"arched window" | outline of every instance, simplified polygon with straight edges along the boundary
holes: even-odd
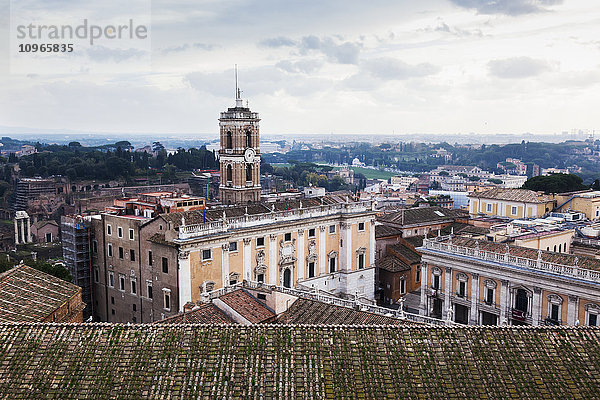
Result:
[[[246,132],[246,147],[253,147],[252,144],[252,139],[251,132],[252,131],[248,130]]]
[[[252,164],[247,164],[246,169],[246,181],[248,181],[248,182],[253,180],[252,177],[253,168],[252,170]]]
[[[226,149],[231,149],[233,148],[232,137],[232,132],[230,131],[229,130],[226,134]]]
[[[231,182],[232,180],[232,167],[231,165],[227,165],[226,170],[226,178],[227,182]]]

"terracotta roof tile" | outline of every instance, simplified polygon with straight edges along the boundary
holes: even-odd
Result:
[[[317,301],[299,298],[294,302],[290,308],[278,317],[277,322],[283,324],[316,324],[339,325],[393,325],[412,324],[411,322],[368,312],[354,310],[350,308],[329,304]]]
[[[503,200],[508,201],[515,201],[531,203],[544,203],[552,201],[551,196],[540,194],[534,191],[526,189],[517,189],[495,188],[481,192],[475,192],[469,195],[469,197]]]
[[[70,324],[2,324],[0,328],[0,392],[4,398],[260,398],[266,394],[281,399],[316,398],[334,398],[343,399],[408,398],[445,399],[449,398],[528,399],[600,398],[600,328],[488,328],[409,326],[326,326],[304,325],[219,326],[154,324],[150,325]]]
[[[71,283],[24,265],[20,265],[10,270],[0,274],[0,322],[35,322],[42,321],[79,292],[81,288]]]
[[[263,304],[248,292],[242,289],[239,289],[221,296],[218,298],[238,313],[252,324],[256,324],[270,321],[274,319],[276,315],[275,312]]]
[[[387,255],[381,259],[376,262],[376,267],[390,272],[399,272],[411,270],[411,266],[399,258],[393,255]]]
[[[213,304],[209,303],[200,306],[198,309],[183,313],[155,322],[156,323],[183,324],[192,324],[196,323],[209,324],[232,324],[236,323],[221,310]]]

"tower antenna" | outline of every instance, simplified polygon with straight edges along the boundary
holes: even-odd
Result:
[[[239,99],[240,97],[240,95],[238,85],[238,79],[237,68],[237,64],[235,64],[235,76],[236,94],[236,99]]]

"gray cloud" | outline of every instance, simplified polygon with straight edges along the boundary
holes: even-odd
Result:
[[[479,29],[468,30],[455,27],[451,27],[443,21],[440,21],[438,25],[433,29],[429,27],[424,30],[430,31],[446,33],[457,36],[462,37],[472,36],[483,37],[483,32]]]
[[[549,11],[548,6],[562,4],[564,0],[449,0],[453,3],[463,8],[474,9],[481,14],[501,14],[514,16]]]
[[[274,48],[283,47],[288,47],[295,46],[296,42],[293,40],[289,38],[281,36],[278,37],[270,38],[262,40],[259,44],[260,46],[265,47],[270,47]]]
[[[365,61],[363,64],[363,70],[375,77],[384,80],[404,80],[417,77],[432,75],[439,72],[440,68],[429,63],[423,63],[411,65],[394,58],[384,57]]]
[[[527,57],[512,57],[514,58],[492,60],[488,64],[490,74],[496,77],[504,79],[520,79],[539,75],[552,69],[552,65],[544,60],[534,59]]]
[[[330,61],[342,64],[356,64],[358,63],[361,46],[360,43],[347,41],[345,42],[336,41],[331,37],[320,38],[313,35],[302,37],[301,43],[298,45],[301,54],[306,54],[312,51],[318,51],[325,55],[328,59]]]
[[[127,49],[112,49],[99,45],[94,45],[87,49],[86,53],[91,60],[99,62],[107,62],[109,61],[120,62],[131,59],[137,58],[141,58],[145,56],[149,56],[148,52],[138,49],[131,48]]]
[[[287,60],[283,60],[276,64],[276,67],[287,72],[292,73],[303,73],[308,74],[316,71],[320,69],[323,64],[323,62],[319,60],[309,59],[292,62],[294,61]]]
[[[182,45],[168,47],[162,50],[162,53],[165,54],[176,52],[181,52],[186,51],[190,49],[198,49],[207,51],[211,51],[214,50],[215,46],[213,45],[202,43],[194,43],[192,44],[186,43]]]

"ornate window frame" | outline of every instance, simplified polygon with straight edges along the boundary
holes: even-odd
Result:
[[[598,304],[594,303],[587,303],[584,308],[585,308],[585,325],[588,326],[589,324],[589,318],[590,314],[592,314],[596,315],[596,325],[597,327],[600,323],[600,307]]]

